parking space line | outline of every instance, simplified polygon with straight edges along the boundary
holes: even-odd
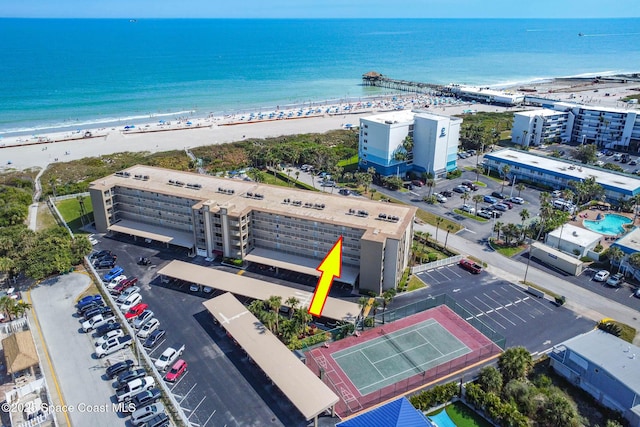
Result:
[[[214,410],[210,416],[209,416],[205,422],[204,421],[203,427],[205,427],[211,419],[215,414],[217,411],[218,410]]]
[[[197,385],[197,383],[195,383],[191,388],[182,398],[179,402],[181,404],[193,390]]]
[[[513,311],[508,309],[505,310],[509,312],[509,313],[513,315],[525,323],[526,323],[526,320],[525,320]],[[488,298],[499,304],[499,302],[492,298],[488,295],[485,294],[487,297]],[[506,305],[501,305],[500,309],[501,308],[506,308]],[[511,305],[509,302],[509,306]],[[495,290],[494,291],[495,293]]]
[[[192,411],[192,414],[187,418],[190,419],[192,415],[193,416],[199,407],[204,401],[206,398],[206,396],[204,396],[200,402],[196,406]]]
[[[516,324],[500,313],[496,312],[496,314],[497,314],[503,318],[514,326],[516,325]],[[491,307],[479,298],[476,295],[475,297],[476,299],[483,304],[484,304],[488,307]],[[493,309],[492,310],[493,312]]]
[[[171,387],[171,391],[173,391],[174,388],[178,386],[178,385],[182,380],[182,379],[186,377],[189,372],[187,372],[189,371],[185,372],[177,382]]]

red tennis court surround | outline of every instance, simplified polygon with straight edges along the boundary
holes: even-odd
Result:
[[[353,336],[331,343],[326,347],[319,347],[307,352],[306,365],[331,387],[341,399],[336,408],[336,412],[342,417],[362,410],[368,407],[438,379],[453,372],[462,370],[468,366],[489,358],[501,352],[499,347],[445,305],[441,305],[423,312],[361,332],[358,336]],[[413,326],[429,320],[433,319],[450,334],[471,350],[465,354],[446,361],[438,365],[364,395],[360,393],[358,388],[332,356],[352,347],[361,347],[370,340],[373,346],[375,340],[405,329],[410,333]],[[427,336],[432,341],[438,338]],[[371,368],[363,365],[362,370]],[[358,374],[366,375],[366,371]]]

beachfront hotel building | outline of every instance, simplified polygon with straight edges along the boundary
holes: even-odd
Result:
[[[502,175],[502,169],[504,165],[510,166],[509,177],[511,182],[521,180],[545,185],[557,189],[570,188],[569,182],[580,182],[592,176],[604,189],[606,199],[616,204],[621,199],[628,199],[640,193],[640,178],[631,175],[600,168],[586,166],[582,164],[517,150],[509,149],[484,154],[483,166]]]
[[[393,175],[404,176],[409,172],[424,173],[432,173],[435,178],[445,178],[446,173],[456,169],[457,153],[462,119],[419,111],[401,110],[374,115],[360,119],[359,152],[359,166],[365,170],[372,166],[381,176],[389,176]],[[413,139],[413,149],[407,153],[402,144],[408,136]],[[402,153],[404,158],[399,159],[398,153]]]
[[[518,92],[507,90],[502,90],[492,89],[488,87],[482,87],[468,86],[456,84],[447,84],[447,89],[458,97],[465,100],[477,101],[486,104],[496,104],[506,106],[513,106],[522,104],[525,100],[525,94]]]
[[[396,286],[408,264],[416,208],[372,201],[362,198],[307,191],[240,180],[220,178],[193,173],[138,165],[92,182],[89,189],[93,206],[96,230],[101,233],[119,233],[187,248],[192,254],[209,257],[220,256],[252,262],[318,276],[316,268],[339,238],[343,236],[342,276],[336,280],[378,293]]]
[[[567,102],[550,101],[543,109],[514,113],[514,118],[512,130],[512,142],[526,147],[555,142],[562,142],[582,144],[596,144],[600,147],[606,148],[628,150],[636,153],[640,147],[640,111],[598,106],[583,105]]]

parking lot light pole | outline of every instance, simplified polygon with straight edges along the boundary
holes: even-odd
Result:
[[[529,236],[528,241],[529,239],[529,245],[528,258],[524,277],[523,282],[526,286],[526,281],[529,267],[531,259],[532,249],[533,249],[532,244],[532,240]]]

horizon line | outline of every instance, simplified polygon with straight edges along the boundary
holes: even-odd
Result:
[[[90,16],[59,16],[55,17],[39,16],[0,16],[0,19],[67,19],[90,20],[594,20],[617,19],[640,19],[640,16],[632,16],[624,17],[620,16],[602,17],[319,17],[315,16],[303,17],[227,17],[174,17],[152,16],[139,17],[131,16],[106,17]]]

